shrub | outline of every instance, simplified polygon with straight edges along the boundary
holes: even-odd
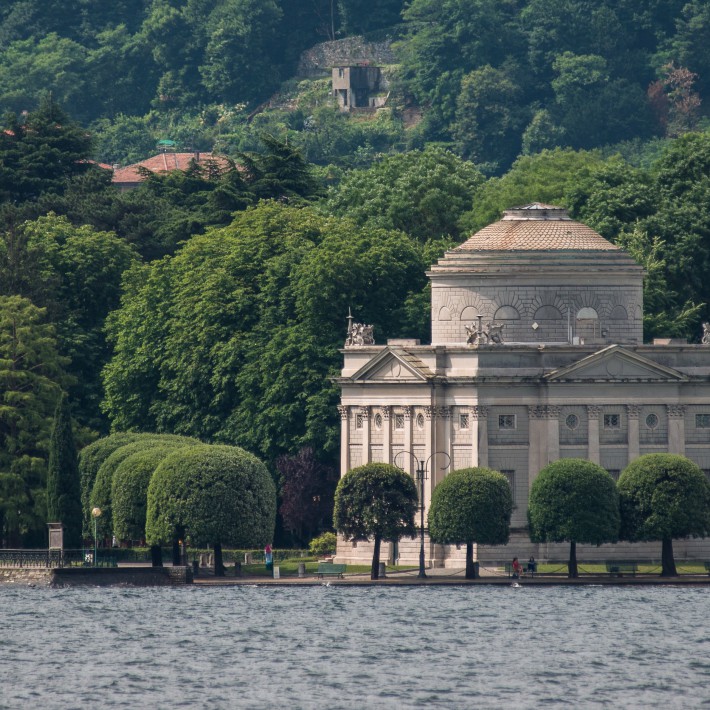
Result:
[[[319,556],[334,554],[336,550],[337,542],[337,537],[335,533],[331,532],[325,532],[311,541],[309,545],[309,550],[312,555]]]

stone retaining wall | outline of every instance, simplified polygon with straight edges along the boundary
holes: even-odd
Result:
[[[369,62],[374,65],[395,64],[397,60],[392,50],[390,42],[366,42],[362,36],[355,36],[316,45],[302,54],[299,61],[297,72],[297,77],[308,78],[330,75],[330,71],[334,66],[354,64],[362,62]]]
[[[26,586],[51,586],[54,578],[53,574],[54,570],[45,568],[0,568],[0,585],[7,584],[16,584]]]
[[[140,567],[88,568],[37,569],[25,568],[0,568],[0,584],[13,584],[43,586],[57,586],[62,587],[84,585],[103,586],[178,586],[193,583],[192,569],[188,567]]]

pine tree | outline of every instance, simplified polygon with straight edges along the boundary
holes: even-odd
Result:
[[[64,525],[64,547],[68,549],[80,547],[82,526],[80,481],[77,457],[67,396],[63,394],[58,403],[55,414],[51,437],[47,481],[47,511],[48,521],[61,521]]]

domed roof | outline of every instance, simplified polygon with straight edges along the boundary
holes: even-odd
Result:
[[[525,206],[513,208],[505,211],[502,219],[485,227],[452,251],[456,252],[469,251],[620,251],[619,247],[606,240],[588,226],[572,220],[564,208],[537,203],[533,203]]]

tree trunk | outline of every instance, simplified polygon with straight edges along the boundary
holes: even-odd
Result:
[[[674,559],[672,538],[663,538],[662,543],[662,566],[661,577],[674,577],[678,576]]]
[[[151,557],[151,562],[153,567],[163,567],[162,554],[162,549],[160,545],[154,545],[150,547]]]
[[[214,549],[214,553],[215,577],[221,577],[225,576],[225,568],[223,564],[222,548],[221,543],[216,543],[213,545]]]
[[[571,540],[570,547],[570,554],[568,564],[568,578],[572,579],[578,577],[578,572],[576,552],[576,542]]]
[[[181,562],[180,555],[180,544],[178,535],[174,535],[172,542],[172,566],[180,566]]]
[[[466,564],[465,579],[477,579],[476,568],[474,564],[473,557],[473,543],[467,543],[466,548]]]
[[[374,541],[374,549],[371,570],[371,580],[379,580],[379,563],[380,555],[381,539],[379,536],[375,536]]]

